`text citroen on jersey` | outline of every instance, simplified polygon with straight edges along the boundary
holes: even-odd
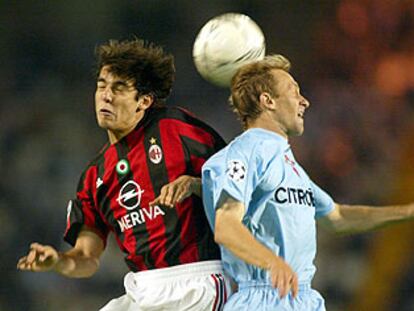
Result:
[[[280,187],[275,191],[275,195],[274,195],[276,202],[283,204],[286,203],[291,203],[310,206],[315,206],[314,196],[311,188],[307,189],[296,188],[286,187]]]
[[[138,209],[136,209],[140,206],[142,194],[144,192],[139,185],[139,184],[132,180],[130,180],[123,185],[120,190],[117,200],[118,204],[131,212],[123,216],[117,221],[122,232],[135,226],[144,223],[149,220],[153,220],[160,215],[165,215],[165,212],[157,205],[153,206],[149,206],[146,208],[142,207]]]

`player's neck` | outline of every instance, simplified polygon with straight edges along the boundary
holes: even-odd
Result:
[[[144,115],[144,111],[143,111],[136,114],[134,119],[130,120],[131,121],[127,123],[121,128],[113,129],[107,128],[107,132],[108,138],[110,144],[115,144],[134,130],[137,126],[139,122],[143,119]]]
[[[125,130],[119,131],[117,131],[107,130],[108,138],[110,145],[115,144],[130,133],[134,130],[135,126],[132,127]]]
[[[287,134],[278,123],[272,122],[266,119],[262,118],[259,117],[259,118],[249,123],[247,129],[257,128],[261,128],[270,131],[274,132],[278,134],[287,139],[288,139],[288,135]]]

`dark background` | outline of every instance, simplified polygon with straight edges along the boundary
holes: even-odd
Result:
[[[216,128],[228,141],[242,130],[227,105],[228,90],[210,85],[198,75],[192,62],[192,45],[198,31],[209,18],[227,12],[240,12],[251,16],[261,27],[266,37],[268,53],[283,53],[293,62],[292,74],[299,82],[303,93],[312,104],[306,115],[306,130],[304,135],[291,141],[297,158],[313,179],[339,202],[377,204],[403,203],[414,200],[414,2],[410,0],[387,1],[383,0],[289,0],[211,0],[207,1],[171,0],[122,1],[118,0],[22,1],[0,0],[0,257],[0,310],[44,311],[53,310],[96,310],[112,298],[123,294],[123,274],[127,271],[121,255],[112,241],[108,247],[97,275],[87,280],[73,280],[50,274],[18,272],[15,267],[18,258],[25,254],[31,242],[36,241],[67,249],[61,238],[65,227],[66,201],[74,196],[80,173],[106,139],[106,134],[96,126],[93,110],[94,77],[93,72],[93,53],[95,46],[108,40],[130,38],[134,35],[160,44],[176,56],[177,80],[168,104],[186,107]],[[407,223],[364,235],[340,237],[323,230],[319,230],[319,248],[316,263],[318,270],[313,285],[325,296],[328,310],[414,310],[413,223]]]

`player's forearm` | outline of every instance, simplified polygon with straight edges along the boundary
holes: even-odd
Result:
[[[64,276],[74,278],[86,278],[91,276],[98,270],[99,266],[99,261],[97,258],[85,256],[79,253],[69,251],[69,252],[59,254],[59,259],[54,267],[54,271]]]
[[[221,215],[216,218],[215,233],[215,240],[217,243],[222,245],[229,250],[235,255],[244,261],[248,263],[264,269],[268,269],[272,261],[281,259],[269,249],[259,242],[254,237],[250,232],[239,220]]]
[[[368,231],[392,223],[407,220],[414,219],[414,204],[407,205],[378,207],[358,205],[338,205],[341,216],[341,220],[336,226],[336,231],[347,233]]]

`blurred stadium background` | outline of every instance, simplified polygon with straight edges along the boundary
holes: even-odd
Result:
[[[0,171],[0,311],[63,311],[96,310],[110,299],[123,293],[122,277],[126,270],[122,256],[111,242],[98,274],[89,280],[73,280],[54,275],[16,272],[15,266],[18,258],[25,254],[31,241],[40,241],[63,249],[67,247],[61,239],[65,225],[67,199],[73,198],[80,172],[106,139],[105,133],[97,128],[92,108],[94,87],[93,64],[93,47],[112,38],[129,38],[133,35],[159,43],[176,56],[177,80],[169,103],[186,107],[213,126],[228,140],[240,133],[240,127],[227,106],[228,91],[214,87],[201,79],[195,70],[191,57],[192,44],[198,30],[210,17],[227,12],[241,12],[249,15],[262,27],[267,40],[267,51],[285,54],[293,63],[293,73],[312,105],[307,114],[305,135],[291,142],[299,160],[313,178],[339,202],[376,204],[401,203],[414,199],[414,1],[410,0],[278,0],[211,0],[207,1],[173,0],[23,1],[1,0],[0,5]],[[414,310],[414,223],[407,223],[364,235],[339,237],[319,230],[319,250],[316,262],[318,269],[314,285],[325,297],[329,311],[371,311]]]

